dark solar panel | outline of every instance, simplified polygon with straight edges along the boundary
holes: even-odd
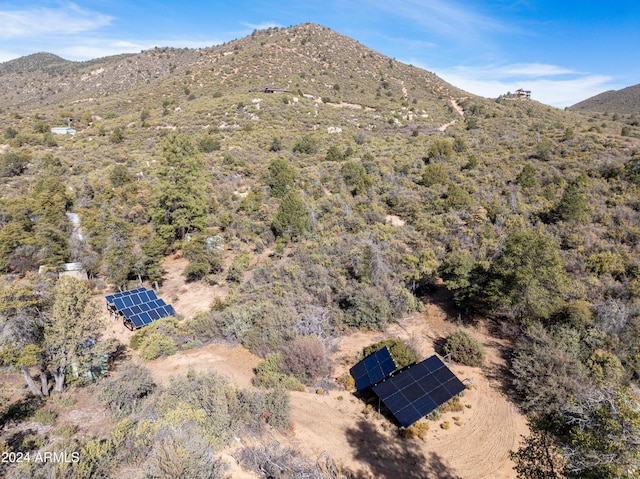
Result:
[[[128,318],[131,322],[135,328],[139,328],[145,325],[145,324],[140,316],[140,315],[135,314],[137,315],[132,315],[132,316]]]
[[[153,290],[148,290],[144,287],[140,287],[135,289],[121,292],[106,296],[105,297],[107,304],[113,307],[137,329],[154,321],[161,318],[175,315],[175,309],[157,296]]]
[[[360,392],[366,391],[392,373],[397,367],[390,353],[389,348],[385,347],[368,356],[351,368],[350,372],[355,380],[357,390]]]
[[[402,426],[408,427],[466,389],[464,385],[436,355],[410,367],[374,386],[373,390]]]
[[[129,296],[129,297],[132,302],[133,305],[137,305],[142,303],[143,302],[141,298],[139,293],[136,293]]]

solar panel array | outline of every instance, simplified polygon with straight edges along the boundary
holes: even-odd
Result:
[[[354,377],[356,386],[358,392],[363,392],[369,389],[374,385],[390,375],[397,367],[388,348],[386,346],[368,356],[355,365],[350,369],[350,373]]]
[[[438,357],[435,355],[417,364],[411,366],[397,374],[374,386],[373,390],[403,427],[408,427],[466,389],[464,385]]]
[[[168,304],[162,299],[157,297],[155,291],[142,287],[135,289],[113,294],[105,297],[107,303],[110,307],[124,316],[124,318],[130,321],[133,327],[137,329],[163,317],[175,316],[175,310],[172,305]]]

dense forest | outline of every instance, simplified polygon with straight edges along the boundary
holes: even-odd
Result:
[[[112,414],[116,425],[105,438],[77,438],[72,430],[59,431],[56,449],[81,450],[88,459],[77,463],[16,466],[6,470],[7,477],[109,477],[124,465],[145,470],[146,477],[225,477],[226,465],[210,453],[228,446],[239,431],[288,427],[287,390],[331,382],[330,350],[336,339],[355,330],[378,330],[423,307],[423,301],[443,286],[451,293],[452,318],[465,324],[490,323],[493,334],[510,341],[508,394],[529,417],[531,433],[512,455],[518,478],[633,478],[640,471],[640,195],[640,128],[633,113],[562,111],[508,94],[491,100],[465,93],[423,70],[389,59],[323,27],[308,24],[286,29],[269,29],[208,50],[158,49],[80,64],[44,57],[4,64],[0,76],[12,88],[0,96],[0,319],[3,366],[22,375],[34,402],[3,401],[3,426],[46,398],[54,401],[70,388],[89,389]],[[127,345],[101,337],[95,297],[144,283],[162,288],[164,259],[175,252],[188,259],[185,281],[227,286],[229,293],[192,317],[166,318],[140,330]],[[142,364],[122,365],[107,377],[82,385],[105,355],[116,357],[129,347],[148,360],[219,341],[242,345],[265,360],[256,370],[256,389],[241,389],[212,374],[194,373],[160,389]],[[286,456],[293,469],[310,471],[308,477],[349,477],[328,463],[320,468],[289,450],[246,448],[239,460],[250,469],[268,454]],[[80,262],[90,281],[57,278],[61,263]],[[50,127],[67,125],[71,119],[76,135],[52,135]],[[36,433],[21,447],[36,450],[48,445]],[[78,214],[83,234],[75,234],[68,213]],[[250,90],[286,86],[287,92],[269,94]],[[272,471],[260,477],[300,477]],[[20,450],[5,441],[3,451]]]

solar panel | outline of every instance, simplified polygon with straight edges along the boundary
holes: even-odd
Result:
[[[141,315],[132,315],[132,316],[128,318],[131,322],[135,328],[139,328],[145,325],[145,324],[140,316]]]
[[[114,308],[136,329],[148,324],[155,320],[165,317],[176,315],[173,306],[169,305],[162,299],[157,297],[156,293],[143,287],[140,287],[132,290],[124,291],[105,296],[108,305]]]
[[[374,386],[373,390],[402,426],[408,427],[466,389],[464,385],[436,355],[410,367]]]
[[[367,390],[377,383],[381,381],[398,368],[397,367],[389,350],[386,346],[368,356],[355,365],[350,369],[350,373],[354,378],[358,392],[362,392]]]

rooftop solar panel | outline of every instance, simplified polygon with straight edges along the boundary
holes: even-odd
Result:
[[[436,355],[410,367],[374,386],[373,390],[402,426],[408,427],[466,389],[464,385]]]
[[[351,368],[350,373],[354,378],[358,392],[366,391],[392,373],[397,367],[388,348],[386,346],[381,349],[368,356]]]

